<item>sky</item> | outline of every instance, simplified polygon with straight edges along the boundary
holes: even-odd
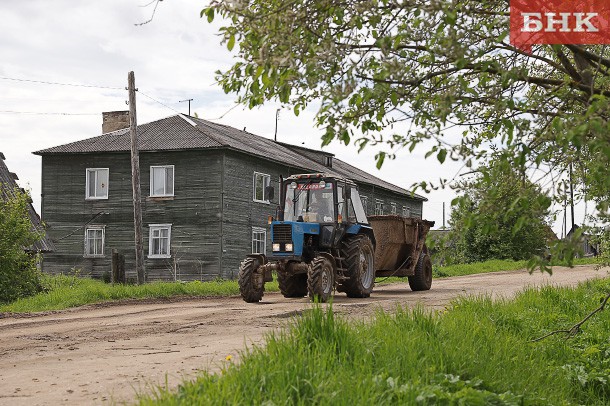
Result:
[[[200,11],[208,3],[180,0],[160,1],[152,21],[138,26],[152,17],[154,5],[150,0],[55,0],[51,3],[41,0],[30,0],[19,2],[0,2],[0,151],[5,154],[7,167],[19,176],[19,185],[31,190],[35,208],[40,211],[41,158],[31,153],[38,150],[96,136],[101,134],[102,111],[128,110],[126,88],[128,71],[134,71],[137,89],[137,122],[141,124],[188,111],[188,103],[179,101],[192,98],[191,111],[202,118],[239,128],[272,139],[275,131],[275,117],[279,104],[269,103],[261,108],[250,110],[235,105],[236,95],[226,95],[215,82],[215,72],[229,67],[237,59],[220,43],[218,18],[212,25],[200,17]],[[414,183],[458,176],[463,165],[448,161],[442,166],[434,156],[424,159],[426,148],[417,148],[412,154],[401,150],[395,160],[387,161],[379,171],[375,165],[375,149],[369,146],[359,154],[354,145],[345,146],[336,141],[323,148],[343,160],[407,190]],[[277,140],[320,150],[322,131],[314,126],[315,108],[308,108],[297,117],[289,110],[281,109],[277,126]],[[443,225],[443,202],[446,207],[446,220],[450,214],[450,202],[456,195],[451,189],[443,189],[425,195],[424,218],[435,221],[437,229]],[[582,223],[585,208],[581,203],[576,210],[576,223]],[[561,215],[552,227],[560,235]]]

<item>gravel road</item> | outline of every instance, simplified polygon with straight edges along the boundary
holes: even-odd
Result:
[[[233,356],[232,362],[238,361],[238,350],[262,341],[265,333],[284,326],[290,318],[311,306],[307,299],[285,299],[280,293],[267,293],[260,304],[247,304],[239,297],[187,299],[167,301],[131,301],[112,304],[86,306],[64,311],[27,315],[0,315],[0,405],[108,404],[135,401],[137,392],[146,392],[158,384],[174,386],[185,377],[191,377],[203,369],[218,370],[228,354]],[[496,297],[510,297],[525,287],[547,284],[571,286],[587,279],[608,276],[610,269],[595,270],[593,266],[580,266],[572,269],[556,267],[552,276],[516,271],[438,279],[434,280],[432,290],[424,292],[411,292],[406,282],[377,286],[369,299],[348,299],[342,294],[336,297],[333,307],[336,313],[353,318],[368,318],[379,308],[391,311],[397,305],[412,306],[418,303],[432,309],[442,309],[458,295],[490,294]]]

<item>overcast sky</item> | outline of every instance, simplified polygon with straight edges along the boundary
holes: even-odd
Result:
[[[235,95],[227,95],[215,84],[214,71],[229,67],[234,59],[217,37],[218,21],[211,25],[198,15],[207,2],[176,0],[160,2],[152,22],[141,26],[134,25],[150,19],[154,6],[142,7],[151,0],[56,0],[52,2],[40,0],[0,3],[0,151],[4,153],[8,168],[19,175],[21,186],[31,189],[36,209],[40,207],[40,181],[41,157],[32,155],[33,151],[95,136],[101,134],[102,111],[128,110],[126,86],[128,71],[135,71],[137,93],[137,112],[139,124],[170,116],[177,112],[188,113],[188,104],[179,100],[193,98],[191,109],[201,117],[242,129],[261,136],[273,138],[277,105],[272,103],[253,111],[234,106]],[[375,169],[375,149],[369,148],[359,154],[353,145],[347,146],[335,142],[324,149],[341,159],[403,188],[409,188],[413,183],[455,176],[462,166],[452,162],[440,165],[434,156],[424,160],[425,149],[416,149],[414,153],[401,152],[395,161],[387,161],[381,170]],[[314,109],[308,109],[297,118],[288,110],[282,110],[278,124],[278,140],[312,148],[320,148],[321,131],[313,126]],[[451,190],[440,190],[425,196],[430,200],[424,206],[424,218],[436,221],[436,228],[442,226],[442,205],[446,202],[448,219],[450,202],[455,196]],[[90,85],[99,87],[66,86],[38,83],[32,81]],[[583,221],[584,208],[579,206],[576,217],[577,224]],[[559,233],[561,226],[560,218],[553,228]]]

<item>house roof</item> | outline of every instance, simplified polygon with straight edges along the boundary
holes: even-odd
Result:
[[[332,168],[325,166],[322,157],[334,155],[329,153],[277,142],[236,128],[193,117],[175,115],[138,126],[138,149],[144,151],[226,148],[238,151],[307,171],[323,172],[352,179],[357,182],[376,186],[397,193],[411,195],[409,191],[378,178],[334,157]],[[33,154],[41,155],[107,152],[129,152],[131,148],[130,133],[128,127],[91,138],[37,151]],[[425,201],[425,197],[413,194],[412,198]]]
[[[5,157],[0,151],[0,199],[6,199],[15,196],[15,190],[19,189],[23,191],[18,185],[16,181],[18,178],[16,174],[9,171],[4,161]],[[40,252],[48,252],[54,250],[54,245],[45,235],[41,240],[37,241],[32,247],[29,247],[25,250]],[[44,231],[44,228],[40,219],[31,202],[28,205],[28,213],[32,226],[35,231]]]

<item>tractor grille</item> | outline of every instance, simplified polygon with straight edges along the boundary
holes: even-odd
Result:
[[[275,224],[273,227],[273,242],[282,243],[292,242],[292,228],[290,224]]]

